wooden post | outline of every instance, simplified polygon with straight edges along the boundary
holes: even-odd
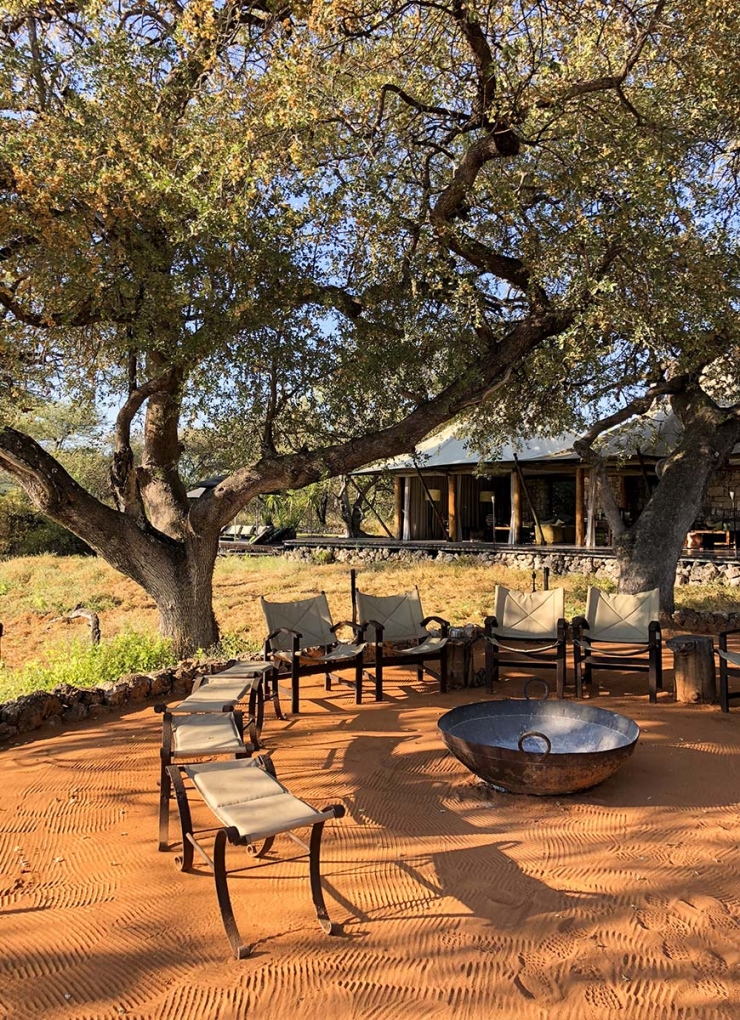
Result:
[[[674,675],[676,700],[686,704],[709,703],[716,700],[716,683],[713,640],[711,636],[689,634],[676,636],[665,642],[674,655]]]
[[[516,470],[512,472],[511,486],[512,500],[512,512],[514,532],[513,538],[510,538],[510,544],[517,544],[520,542],[522,525],[522,498],[520,479]]]
[[[585,547],[585,489],[584,468],[578,467],[576,471],[575,512],[575,546],[580,547]]]
[[[448,478],[448,533],[451,541],[458,541],[457,507],[457,476],[450,474]]]
[[[404,477],[397,475],[394,478],[394,532],[396,539],[401,540],[403,536],[403,516],[404,494]]]

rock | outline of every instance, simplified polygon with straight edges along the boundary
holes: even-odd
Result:
[[[16,728],[18,733],[28,732],[45,724],[55,717],[58,719],[63,709],[63,704],[60,698],[55,694],[46,692],[35,692],[20,697],[14,701],[8,703],[3,707],[2,716],[2,721]]]
[[[0,742],[7,742],[18,736],[18,728],[6,722],[0,722]]]
[[[115,682],[108,682],[98,689],[102,691],[104,704],[111,708],[115,708],[120,707],[128,701],[129,693],[129,689],[127,683]]]
[[[129,701],[134,702],[140,702],[146,700],[150,693],[152,684],[151,678],[147,675],[143,674],[132,674],[121,678],[121,682],[127,683],[129,688]]]
[[[67,706],[62,713],[62,721],[66,724],[77,722],[88,717],[91,710],[88,706],[79,701]]]

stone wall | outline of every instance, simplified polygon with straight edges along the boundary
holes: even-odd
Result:
[[[35,692],[0,705],[0,743],[10,741],[42,726],[58,727],[83,720],[100,718],[128,704],[140,703],[152,698],[166,699],[175,696],[185,698],[191,691],[196,677],[215,673],[227,667],[227,662],[199,663],[192,661],[184,661],[174,667],[158,670],[151,673],[130,674],[96,688],[79,688],[69,685],[60,685],[50,692]]]

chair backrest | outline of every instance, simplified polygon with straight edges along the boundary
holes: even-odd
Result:
[[[590,587],[587,594],[586,616],[589,626],[588,636],[592,639],[622,643],[644,643],[648,641],[650,622],[659,620],[659,588],[635,594],[607,594],[596,588]]]
[[[496,585],[494,595],[494,614],[497,620],[497,634],[509,638],[531,639],[556,637],[558,620],[564,617],[564,589],[526,593],[512,591],[505,587]]]
[[[383,640],[389,642],[414,640],[428,636],[427,632],[422,623],[423,615],[418,588],[400,595],[376,596],[356,591],[358,617],[361,624],[375,620],[383,626]],[[375,640],[375,628],[371,626],[366,631],[365,640]]]
[[[263,596],[260,601],[269,634],[280,628],[287,628],[298,632],[302,635],[298,645],[302,649],[335,644],[337,639],[331,630],[332,620],[326,597],[323,592],[318,595],[309,598],[286,603],[268,602]],[[272,642],[273,650],[288,651],[292,650],[292,636],[280,633]]]

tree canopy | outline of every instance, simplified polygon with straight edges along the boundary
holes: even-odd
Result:
[[[184,648],[209,642],[217,633],[210,606],[210,578],[219,530],[256,494],[307,484],[409,448],[433,427],[503,391],[517,365],[537,374],[543,392],[565,365],[596,379],[605,363],[632,362],[635,377],[665,355],[653,337],[694,336],[696,322],[727,299],[713,281],[712,267],[724,273],[732,224],[719,222],[702,169],[717,138],[717,101],[690,48],[701,27],[700,4],[553,2],[491,3],[434,2],[293,4],[225,2],[7,3],[0,18],[0,300],[4,367],[0,465],[20,480],[38,506],[70,528],[155,596],[167,632]],[[76,484],[25,428],[26,396],[62,393],[106,400],[115,411],[115,447],[111,464],[112,508]],[[195,421],[229,437],[238,467],[198,504],[188,504],[179,470],[182,430]],[[731,39],[728,18],[718,9],[717,54]],[[134,455],[131,427],[143,414],[143,453]],[[694,303],[685,301],[688,279],[697,289]]]

